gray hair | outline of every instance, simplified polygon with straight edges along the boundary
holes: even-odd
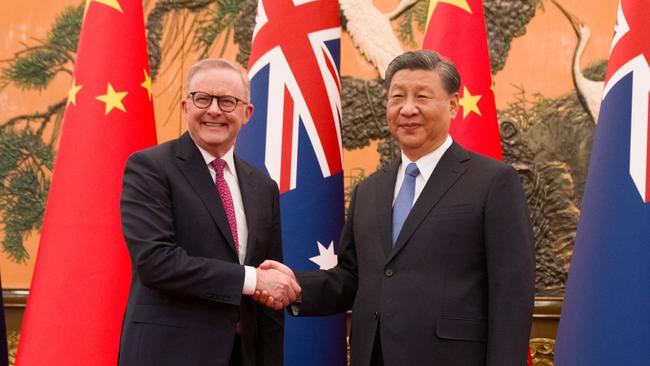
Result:
[[[450,60],[440,56],[437,52],[428,50],[418,50],[403,53],[392,60],[387,68],[384,83],[387,90],[389,89],[394,76],[398,71],[406,69],[411,70],[418,70],[435,71],[439,73],[445,90],[449,95],[459,92],[461,79],[458,71],[455,66]]]
[[[211,69],[227,69],[235,71],[239,74],[243,85],[244,85],[246,97],[250,102],[250,82],[247,75],[242,72],[241,69],[232,63],[224,59],[218,58],[220,59],[204,59],[200,60],[193,65],[189,68],[187,73],[187,77],[184,88],[185,93],[189,93],[189,86],[192,79],[199,71]]]

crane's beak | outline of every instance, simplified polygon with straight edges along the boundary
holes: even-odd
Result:
[[[580,37],[580,28],[583,24],[583,22],[581,21],[574,15],[567,10],[556,0],[550,0],[565,16],[569,21],[575,32],[578,37]]]

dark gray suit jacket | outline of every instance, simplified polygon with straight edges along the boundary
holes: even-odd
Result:
[[[453,143],[443,156],[428,181],[405,222],[394,249],[391,246],[392,200],[399,161],[386,166],[358,185],[353,196],[341,239],[338,266],[330,270],[297,274],[303,290],[300,315],[326,315],[352,309],[351,362],[353,366],[369,366],[376,331],[380,331],[384,362],[388,366],[416,365],[473,366],[521,366],[526,364],[527,348],[532,316],[534,289],[534,244],[527,205],[517,173],[501,162],[472,153]]]
[[[283,312],[268,310],[242,294],[244,271],[237,258],[232,234],[219,196],[204,160],[187,132],[178,139],[133,154],[126,164],[121,202],[122,226],[132,262],[133,274],[128,304],[123,323],[119,362],[121,366],[174,365],[228,365],[236,332],[236,324],[240,323],[244,365],[283,365]],[[257,267],[264,259],[282,260],[278,186],[265,175],[235,156],[235,164],[248,225],[248,243],[245,264]]]

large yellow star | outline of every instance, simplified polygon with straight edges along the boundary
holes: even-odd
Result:
[[[127,112],[121,100],[129,93],[125,92],[116,92],[112,86],[110,81],[107,86],[107,90],[106,94],[102,95],[96,97],[96,99],[101,101],[106,104],[105,109],[105,116],[115,108]]]
[[[120,12],[123,13],[123,11],[120,5],[119,0],[87,0],[85,5],[84,14],[84,19],[89,7],[92,2],[100,3],[115,9]]]
[[[149,99],[151,102],[152,96],[152,80],[150,75],[148,74],[146,69],[144,69],[144,81],[139,85],[141,86],[147,90]]]
[[[90,0],[90,2],[94,2],[106,5],[119,11],[119,12],[123,12],[123,11],[120,5],[119,0]]]
[[[68,97],[67,101],[66,106],[70,104],[76,105],[76,95],[83,86],[81,85],[77,85],[75,80],[73,77],[73,82],[68,92]]]
[[[463,88],[463,97],[459,99],[459,103],[463,108],[463,118],[466,118],[469,113],[473,112],[481,116],[480,110],[477,105],[479,100],[481,99],[481,95],[472,95],[469,91],[465,85]]]
[[[431,17],[436,8],[439,3],[446,3],[460,8],[472,15],[472,12],[467,0],[430,0],[430,3],[428,9],[427,23],[426,26],[428,28]]]

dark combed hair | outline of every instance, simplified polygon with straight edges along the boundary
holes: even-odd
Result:
[[[441,77],[445,91],[450,95],[458,92],[460,87],[461,78],[459,73],[454,64],[448,59],[444,58],[434,51],[427,50],[408,51],[393,59],[387,68],[384,83],[387,90],[389,89],[392,79],[397,72],[404,69],[411,70],[425,70],[438,72]]]

